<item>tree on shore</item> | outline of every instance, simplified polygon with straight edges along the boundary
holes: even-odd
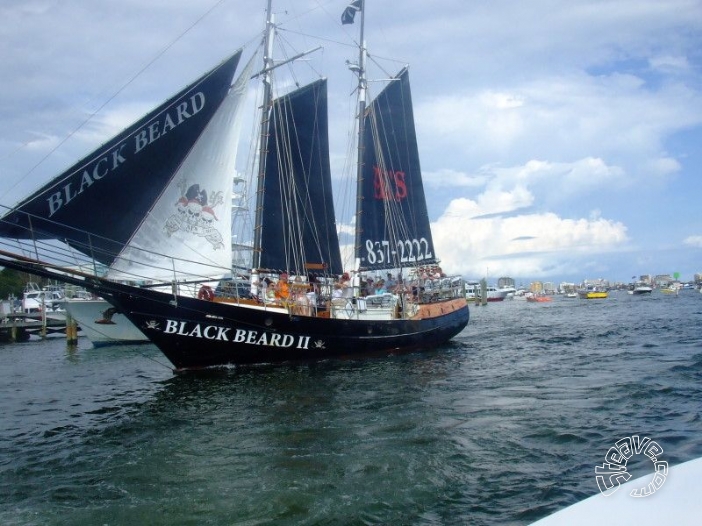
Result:
[[[24,291],[25,285],[29,280],[28,274],[11,269],[4,269],[0,270],[0,298],[5,299],[12,295],[18,298],[21,298]]]

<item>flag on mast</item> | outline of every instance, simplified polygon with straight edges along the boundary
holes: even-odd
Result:
[[[342,14],[341,19],[342,24],[353,24],[356,12],[361,11],[363,4],[363,0],[353,0],[347,7]]]

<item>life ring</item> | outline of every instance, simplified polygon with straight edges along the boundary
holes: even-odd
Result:
[[[198,299],[203,300],[209,301],[213,301],[214,297],[214,293],[211,287],[207,285],[203,285],[199,290],[198,295]]]

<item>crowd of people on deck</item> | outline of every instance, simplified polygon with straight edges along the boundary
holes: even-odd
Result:
[[[384,278],[379,276],[372,277],[360,275],[354,281],[348,272],[344,272],[331,286],[331,299],[362,297],[387,294],[410,294],[416,297],[428,280],[441,278],[446,276],[438,266],[418,275],[411,281],[404,280],[402,274],[394,275],[389,271]],[[300,276],[295,276],[291,282],[288,274],[283,271],[275,282],[268,276],[259,279],[255,276],[251,282],[251,298],[263,303],[286,305],[292,304],[307,308],[316,306],[318,299],[324,296],[320,283],[311,275],[304,279]]]

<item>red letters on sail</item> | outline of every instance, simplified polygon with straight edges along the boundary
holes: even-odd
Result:
[[[400,201],[406,198],[408,194],[405,182],[405,172],[401,171],[382,170],[378,167],[374,165],[374,195],[375,199],[389,201],[387,200]]]

